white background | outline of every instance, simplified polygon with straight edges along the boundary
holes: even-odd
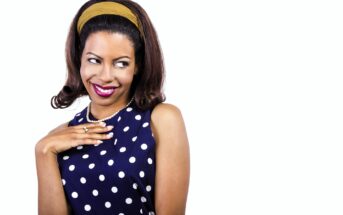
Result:
[[[197,0],[179,1],[158,1],[138,0],[150,15],[158,33],[166,61],[167,77],[165,88],[168,102],[177,105],[182,111],[186,123],[191,149],[191,180],[186,214],[274,215],[279,214],[343,214],[343,154],[343,99],[343,64],[343,5],[338,1],[322,0],[254,1],[250,0],[230,1],[201,1]],[[70,23],[77,10],[85,1],[79,0],[68,1],[19,0],[2,3],[0,17],[0,56],[1,82],[0,87],[1,109],[1,153],[0,157],[1,173],[0,182],[1,210],[11,214],[37,214],[37,188],[34,149],[36,142],[55,126],[68,120],[88,103],[82,100],[66,110],[55,110],[50,107],[50,98],[58,93],[64,83],[66,68],[64,60],[64,44]]]

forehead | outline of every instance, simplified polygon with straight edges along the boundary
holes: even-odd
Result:
[[[100,32],[95,32],[90,34],[87,39],[85,45],[84,51],[88,52],[89,51],[93,52],[97,54],[110,55],[119,55],[123,54],[128,55],[133,55],[134,53],[134,47],[132,42],[127,35],[120,33],[115,33],[103,31],[98,31]]]

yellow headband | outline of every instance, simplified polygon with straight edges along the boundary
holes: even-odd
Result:
[[[99,15],[116,15],[121,16],[129,20],[139,29],[138,21],[136,16],[134,15],[130,9],[123,5],[115,2],[101,2],[92,5],[83,12],[79,18],[77,25],[77,30],[80,35],[81,31],[86,22],[87,22],[92,18]]]

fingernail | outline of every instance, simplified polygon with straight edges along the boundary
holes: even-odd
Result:
[[[104,122],[100,122],[99,125],[103,127],[107,126],[106,125],[106,123]]]
[[[113,132],[111,132],[107,134],[108,137],[112,137],[113,136]]]
[[[103,141],[101,140],[97,140],[98,145],[99,144],[103,143]]]
[[[111,130],[115,127],[111,125],[110,125],[106,127],[110,130]]]

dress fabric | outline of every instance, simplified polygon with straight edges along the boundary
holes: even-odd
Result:
[[[97,145],[82,145],[58,154],[58,162],[63,186],[68,203],[71,206],[72,214],[127,215],[155,215],[154,200],[155,170],[155,143],[150,125],[151,110],[141,111],[133,104],[121,110],[113,117],[105,121],[107,125],[114,125],[113,131],[108,131],[114,133],[113,137]],[[69,122],[68,126],[72,126],[87,123],[87,106]],[[89,118],[92,120],[97,120],[90,114]]]

